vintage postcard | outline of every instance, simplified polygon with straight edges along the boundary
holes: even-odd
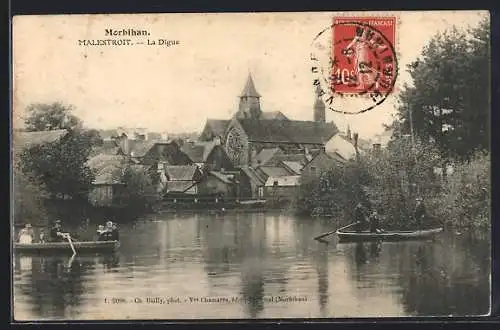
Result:
[[[445,316],[474,316],[490,314],[491,243],[490,238],[490,19],[488,11],[437,11],[371,12],[349,12],[75,15],[17,16],[13,18],[12,55],[13,102],[12,113],[12,307],[14,321],[61,320],[166,320]]]

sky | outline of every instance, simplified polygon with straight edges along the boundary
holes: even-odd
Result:
[[[174,133],[201,131],[207,118],[228,119],[237,111],[238,99],[250,72],[260,95],[262,111],[280,111],[293,120],[312,120],[314,96],[310,61],[311,44],[318,33],[330,25],[333,16],[396,16],[398,20],[395,45],[399,64],[399,73],[395,89],[410,81],[405,66],[415,60],[432,36],[455,25],[459,28],[474,26],[489,13],[482,11],[444,11],[440,12],[363,12],[338,13],[328,12],[296,13],[162,14],[79,15],[16,16],[13,22],[13,127],[20,127],[27,104],[58,101],[75,106],[74,113],[89,127],[103,129],[120,127],[143,127],[152,131]],[[357,115],[340,115],[327,110],[327,121],[334,121],[342,131],[348,124],[363,137],[370,138],[383,131],[383,124],[390,122],[397,103],[397,91],[373,110]],[[180,41],[178,45],[167,47],[163,45],[101,46],[80,46],[78,40],[89,39],[110,39],[105,34],[105,29],[146,29],[151,35],[140,37],[111,37],[132,39],[132,42],[163,39]]]

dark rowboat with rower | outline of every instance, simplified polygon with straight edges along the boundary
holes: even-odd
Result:
[[[431,239],[443,231],[443,228],[433,228],[429,229],[406,231],[397,231],[379,232],[375,233],[368,231],[364,231],[358,232],[351,230],[337,230],[336,232],[338,239],[339,243],[346,242],[357,242],[380,241],[392,241],[415,240],[420,240]]]
[[[385,241],[422,240],[431,239],[444,230],[441,227],[437,228],[415,230],[395,231],[381,231],[373,232],[365,230],[366,231],[358,231],[351,229],[347,229],[356,225],[358,223],[352,223],[352,224],[345,226],[334,231],[327,232],[317,236],[314,239],[321,241],[325,241],[325,237],[335,234],[337,235],[339,243],[350,242],[362,242]]]

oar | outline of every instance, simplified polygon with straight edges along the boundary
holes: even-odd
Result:
[[[76,255],[76,251],[73,244],[70,236],[69,233],[65,233],[64,235],[67,239],[70,244],[71,248],[73,252],[73,256]]]
[[[358,223],[359,222],[355,222],[348,225],[342,227],[335,230],[324,233],[313,238],[316,240],[318,240],[322,238],[335,233],[339,230],[342,230],[352,226]]]

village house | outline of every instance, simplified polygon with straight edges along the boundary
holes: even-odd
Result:
[[[328,141],[325,146],[325,150],[326,154],[330,155],[334,155],[339,157],[346,161],[350,160],[355,158],[357,153],[356,148],[353,142],[346,138],[338,134],[337,134]]]
[[[284,166],[261,166],[256,168],[255,169],[256,173],[266,181],[267,181],[269,177],[271,177],[275,178],[288,176],[296,174],[291,171],[287,170]]]
[[[279,204],[291,202],[297,194],[300,186],[301,175],[288,175],[286,176],[281,176],[277,177],[269,176],[265,184],[264,194],[264,198],[274,205]]]
[[[204,197],[215,197],[225,199],[235,199],[238,193],[237,191],[238,187],[237,182],[237,174],[228,172],[209,171],[198,184],[198,195],[203,198]]]
[[[124,174],[128,161],[127,157],[122,155],[97,154],[89,159],[87,162],[87,166],[94,172],[95,177],[92,183],[91,189],[89,193],[89,201],[93,206],[102,207],[112,207],[120,205],[120,199],[125,188]]]
[[[166,194],[176,194],[195,195],[199,193],[199,189],[198,184],[203,180],[203,174],[197,165],[192,164],[190,165],[170,165],[164,166],[165,175],[167,180],[166,185]]]
[[[300,184],[306,184],[320,177],[321,175],[337,165],[342,165],[346,163],[346,159],[342,157],[335,153],[328,154],[323,151],[315,156],[312,160],[305,165],[301,171],[301,177]]]
[[[212,171],[222,171],[231,170],[234,168],[231,161],[227,155],[224,149],[217,140],[206,142],[188,142],[184,143],[180,150],[205,173]]]
[[[264,199],[264,187],[267,180],[257,173],[255,169],[249,166],[241,166],[239,169],[239,182],[238,197],[242,199]]]
[[[59,130],[39,131],[30,132],[22,131],[13,131],[13,148],[15,153],[21,152],[26,149],[39,145],[43,145],[56,143],[61,142],[67,137],[69,136],[69,131],[64,129]]]

